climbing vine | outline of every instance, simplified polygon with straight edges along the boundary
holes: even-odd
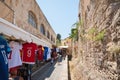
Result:
[[[99,32],[97,29],[98,28],[93,27],[91,28],[90,28],[86,34],[86,38],[91,40],[94,41],[102,41],[104,37],[106,31],[104,30],[103,30]]]

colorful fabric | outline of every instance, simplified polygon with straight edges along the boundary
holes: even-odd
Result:
[[[44,60],[47,60],[48,48],[49,47],[44,47]]]
[[[38,47],[38,60],[42,61],[43,59],[43,48],[40,44]]]
[[[8,61],[8,65],[10,69],[11,68],[22,65],[22,61],[20,55],[20,50],[22,49],[22,45],[17,42],[13,41],[12,42],[11,40],[10,45],[12,51],[8,57],[9,57]]]
[[[44,47],[44,60],[49,60],[51,57],[51,49],[47,47]]]
[[[8,44],[7,43],[6,39],[4,37],[0,36],[0,80],[8,80],[8,61],[7,56],[8,54],[11,50]]]
[[[34,43],[26,43],[24,44],[23,45],[23,52],[22,59],[23,63],[31,64],[35,64],[35,54],[37,50],[37,45]]]
[[[48,48],[47,59],[47,60],[51,59],[51,50],[52,49]]]

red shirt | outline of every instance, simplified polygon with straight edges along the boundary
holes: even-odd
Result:
[[[23,63],[34,64],[35,64],[35,52],[37,49],[37,45],[34,43],[26,43],[24,44],[23,45],[23,52],[22,59]]]
[[[38,60],[43,60],[43,50],[41,45],[39,46],[38,47]]]

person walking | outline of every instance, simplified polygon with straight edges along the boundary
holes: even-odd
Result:
[[[62,56],[65,61],[66,53],[66,49],[63,48],[62,51]]]
[[[55,50],[51,49],[51,64],[53,64],[54,60],[54,51]]]

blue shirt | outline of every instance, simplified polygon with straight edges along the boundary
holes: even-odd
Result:
[[[7,54],[11,51],[9,46],[8,46],[7,42],[4,37],[0,36],[0,80],[8,80],[8,59]]]
[[[48,48],[49,47],[44,47],[44,60],[47,60]]]

